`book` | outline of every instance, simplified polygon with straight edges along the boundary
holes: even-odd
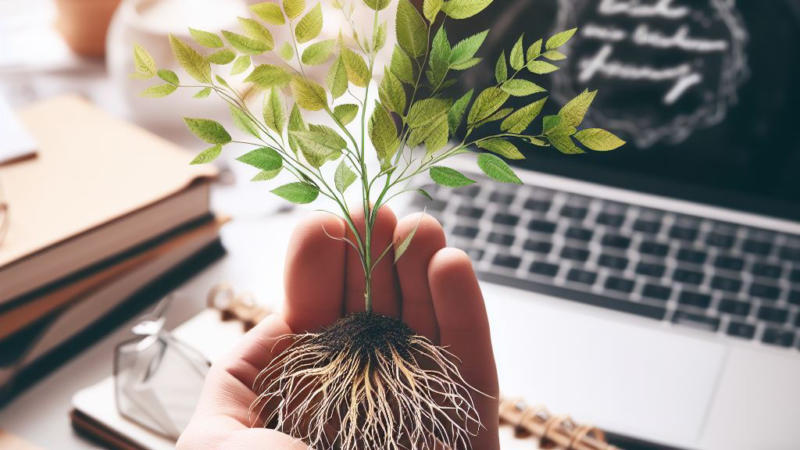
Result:
[[[190,155],[174,145],[135,126],[109,116],[77,96],[67,96],[44,101],[21,111],[19,117],[37,143],[38,157],[0,167],[10,224],[7,235],[0,248],[0,305],[6,303],[155,238],[186,223],[209,214],[209,185],[217,171],[211,166],[189,166]]]

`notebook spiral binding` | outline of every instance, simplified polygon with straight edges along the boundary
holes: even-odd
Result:
[[[579,425],[566,415],[553,415],[543,406],[530,406],[522,399],[501,397],[499,407],[500,425],[514,427],[515,437],[521,439],[538,439],[541,449],[585,450],[622,450],[607,443],[603,431],[591,425]],[[237,295],[232,285],[221,283],[212,288],[208,295],[207,307],[220,310],[223,321],[241,321],[245,330],[251,329],[263,319],[273,312],[269,309],[258,305],[254,295],[248,291]]]

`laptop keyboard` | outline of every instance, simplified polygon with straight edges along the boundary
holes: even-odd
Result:
[[[452,244],[465,250],[473,260],[480,279],[622,312],[747,340],[757,340],[773,346],[800,349],[800,236],[782,233],[532,186],[477,184],[454,190],[429,186],[424,187],[433,197],[432,201],[419,197],[414,201],[442,223]]]

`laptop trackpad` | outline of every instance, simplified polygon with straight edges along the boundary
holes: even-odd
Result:
[[[546,405],[554,414],[569,414],[580,423],[590,423],[622,434],[683,446],[693,446],[698,442],[725,354],[725,346],[702,339],[660,329],[659,323],[647,321],[613,320],[619,315],[598,309],[488,284],[484,284],[491,323],[502,393],[507,396],[522,396],[532,403]]]

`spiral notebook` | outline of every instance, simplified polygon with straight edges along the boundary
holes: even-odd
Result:
[[[522,399],[512,398],[501,398],[500,406],[501,428],[501,449],[506,450],[528,450],[538,448],[577,450],[619,450],[616,446],[607,443],[602,431],[591,426],[578,424],[568,416],[551,414],[545,407],[530,405]],[[166,450],[174,448],[175,442],[123,417],[116,408],[113,377],[108,377],[99,383],[84,389],[74,395],[70,415],[73,428],[80,434],[109,448],[128,450]],[[233,289],[228,286],[218,286],[209,293],[209,308],[172,331],[174,336],[179,340],[201,351],[208,360],[213,362],[228,352],[249,328],[270,313],[257,305],[247,296],[233,297]],[[230,293],[230,297],[220,302],[220,293]]]

